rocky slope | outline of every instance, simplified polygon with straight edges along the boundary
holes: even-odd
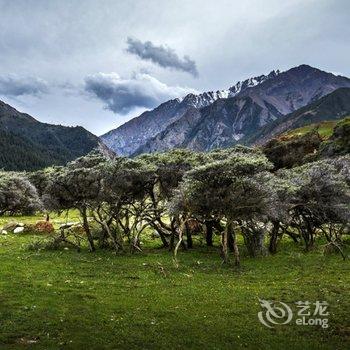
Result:
[[[255,145],[263,144],[272,138],[288,130],[298,128],[309,124],[318,123],[322,121],[336,120],[344,118],[344,116],[350,114],[350,88],[340,88],[310,104],[299,109],[278,119],[272,123],[260,129],[258,132],[242,141],[247,144],[257,144]]]
[[[266,143],[261,148],[267,157],[274,165],[276,169],[285,168],[291,168],[295,166],[318,160],[324,158],[332,158],[336,156],[350,154],[350,116],[341,120],[323,121],[317,123],[309,124],[299,128],[290,130],[277,136]]]
[[[14,108],[0,100],[0,168],[7,170],[32,170],[41,168],[52,165],[61,165],[80,156],[85,155],[93,149],[98,148],[105,152],[109,152],[106,146],[101,142],[99,138],[81,127],[68,127],[43,123],[38,121],[29,115],[18,111]]]
[[[273,71],[269,74],[247,79],[247,80],[240,82],[226,90],[206,92],[198,95],[193,94],[189,94],[182,99],[176,99],[165,102],[153,110],[142,113],[139,117],[134,118],[121,126],[101,136],[101,138],[108,147],[112,149],[119,155],[128,156],[133,154],[144,145],[149,144],[150,140],[163,132],[171,125],[184,116],[184,122],[190,117],[185,113],[193,108],[200,109],[212,104],[216,101],[220,99],[230,98],[244,92],[244,91],[278,75],[280,71]],[[175,146],[176,135],[172,138]],[[154,145],[150,147],[155,149],[159,146]],[[195,122],[191,120],[191,125]]]

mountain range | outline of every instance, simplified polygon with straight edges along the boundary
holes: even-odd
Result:
[[[105,152],[110,152],[99,138],[80,126],[72,127],[42,123],[38,121],[28,114],[22,113],[4,102],[0,101],[0,169],[9,170],[33,170],[42,168],[53,165],[62,165],[97,148]]]
[[[276,128],[280,120],[284,121],[286,116],[316,101],[340,88],[350,88],[350,79],[320,70],[307,65],[301,65],[283,72],[276,71],[240,82],[226,90],[214,92],[206,92],[198,95],[190,94],[181,99],[170,100],[111,131],[101,137],[104,143],[119,155],[126,156],[133,156],[141,153],[163,151],[174,148],[188,148],[199,151],[207,151],[215,148],[226,147],[239,143],[249,144],[262,143],[258,136],[262,129],[272,125]]]
[[[320,70],[307,65],[302,65],[283,72],[276,70],[266,75],[262,75],[239,82],[228,89],[214,92],[205,92],[201,94],[189,94],[183,98],[172,99],[149,111],[145,112],[99,138],[80,126],[72,127],[42,123],[29,115],[18,111],[9,105],[0,101],[0,169],[9,170],[34,170],[53,165],[62,165],[97,148],[103,152],[113,155],[112,149],[118,156],[133,156],[143,153],[165,151],[174,148],[187,148],[198,151],[207,151],[212,149],[229,147],[238,143],[248,145],[262,145],[283,132],[306,125],[332,120],[338,120],[350,114],[350,79]]]

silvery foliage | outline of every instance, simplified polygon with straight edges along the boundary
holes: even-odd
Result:
[[[324,223],[345,222],[350,219],[349,205],[350,201],[349,180],[349,157],[342,157],[334,160],[324,160],[307,164],[288,170],[280,170],[279,175],[284,179],[289,180],[295,188],[294,194],[291,199],[292,208],[297,212],[306,215],[313,221],[316,226]]]
[[[28,179],[24,174],[16,173],[6,173],[2,172],[0,175],[0,214],[8,213],[11,214],[19,213],[26,214],[32,214],[37,210],[41,209],[42,205],[37,192],[36,188],[32,185]]]
[[[261,178],[263,172],[270,170],[272,166],[263,155],[237,152],[229,154],[224,160],[215,160],[205,165],[199,166],[185,174],[184,179],[170,204],[170,210],[174,212],[186,211],[194,215],[200,216],[204,218],[213,217],[221,218],[226,217],[243,220],[249,218],[266,216],[268,211],[270,191],[268,186]]]
[[[73,208],[77,208],[88,205],[92,201],[98,198],[102,185],[102,174],[99,166],[106,160],[98,154],[91,154],[87,156],[79,158],[63,167],[56,167],[49,173],[49,177],[43,198],[44,203],[46,208],[50,210],[63,210]]]

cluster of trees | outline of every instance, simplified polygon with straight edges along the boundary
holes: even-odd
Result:
[[[204,235],[207,245],[213,245],[213,235],[220,235],[222,261],[228,262],[232,253],[236,265],[240,265],[240,253],[237,243],[237,235],[242,235],[247,252],[254,257],[276,252],[282,236],[287,235],[296,242],[304,243],[306,250],[313,249],[316,235],[323,235],[333,248],[342,252],[342,235],[346,232],[350,218],[350,157],[346,156],[309,163],[290,169],[275,170],[264,154],[257,149],[238,146],[233,148],[205,153],[198,153],[187,150],[175,150],[158,154],[145,154],[133,159],[124,158],[108,159],[95,151],[62,167],[55,167],[27,174],[0,173],[0,213],[30,212],[38,209],[59,212],[75,208],[79,211],[83,230],[91,251],[98,247],[111,248],[118,252],[126,249],[141,250],[144,235],[152,230],[163,246],[173,251],[176,257],[179,248],[193,249],[193,234]]]

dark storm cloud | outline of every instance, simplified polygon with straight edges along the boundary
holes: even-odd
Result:
[[[85,78],[85,91],[91,94],[100,100],[103,101],[107,109],[119,114],[126,114],[136,107],[152,108],[167,100],[185,95],[190,92],[194,92],[194,90],[175,86],[169,86],[165,84],[148,74],[142,73],[136,74],[132,77],[128,79],[121,78],[117,73],[98,73]]]
[[[162,46],[158,46],[154,45],[151,41],[142,42],[139,40],[128,37],[127,42],[128,46],[126,51],[137,56],[142,59],[151,61],[159,66],[189,73],[193,75],[194,77],[198,77],[198,73],[195,61],[191,60],[189,56],[185,56],[181,59],[174,50],[168,47]]]
[[[47,82],[39,78],[33,77],[22,77],[14,75],[8,75],[6,76],[0,76],[0,95],[11,97],[17,97],[25,95],[39,96],[40,94],[47,93],[49,91]]]

